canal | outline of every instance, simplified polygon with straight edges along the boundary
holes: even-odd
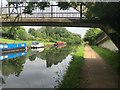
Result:
[[[15,53],[13,54],[19,55],[17,56],[19,57],[15,57],[7,59],[3,59],[0,63],[2,63],[2,87],[5,88],[56,88],[62,79],[66,71],[69,64],[72,59],[72,55],[70,55],[74,52],[74,48],[76,47],[66,46],[64,47],[50,47],[35,49],[27,51],[27,52]],[[22,56],[18,56],[20,55]]]

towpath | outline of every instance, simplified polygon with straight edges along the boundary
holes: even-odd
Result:
[[[118,88],[119,84],[118,86],[118,77],[117,73],[113,70],[111,66],[105,63],[101,57],[95,52],[94,51],[90,46],[86,46],[85,49],[85,53],[84,57],[85,59],[85,63],[83,67],[83,70],[81,74],[81,80],[80,85],[81,83],[81,88]]]

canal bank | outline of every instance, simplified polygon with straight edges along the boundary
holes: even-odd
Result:
[[[26,43],[29,48],[30,46],[31,45],[33,41],[28,41],[16,40],[8,39],[0,38],[0,42],[3,43],[9,43],[7,44],[12,43]],[[52,44],[53,45],[55,43],[51,42],[47,42],[41,41],[41,42],[45,44],[45,46],[48,46]],[[39,41],[39,42],[40,42],[40,41]]]
[[[84,62],[84,47],[82,46],[78,46],[80,47],[77,47],[73,55],[72,54],[73,58],[72,56],[72,61],[71,61],[66,73],[64,74],[63,79],[59,84],[59,86],[57,87],[62,88],[80,88],[80,84],[81,76],[80,76]]]

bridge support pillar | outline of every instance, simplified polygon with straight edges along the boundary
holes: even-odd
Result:
[[[120,34],[116,31],[118,30],[114,30],[114,29],[107,26],[108,27],[101,28],[110,38],[117,47],[119,50],[120,53]]]

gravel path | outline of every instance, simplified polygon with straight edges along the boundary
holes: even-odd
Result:
[[[99,55],[92,50],[90,46],[86,46],[85,49],[85,53],[84,57],[85,59],[85,63],[83,67],[83,70],[81,74],[81,80],[80,85],[81,83],[81,88],[118,88],[119,84],[118,86],[118,76],[116,72],[112,69],[110,65],[107,65]]]

